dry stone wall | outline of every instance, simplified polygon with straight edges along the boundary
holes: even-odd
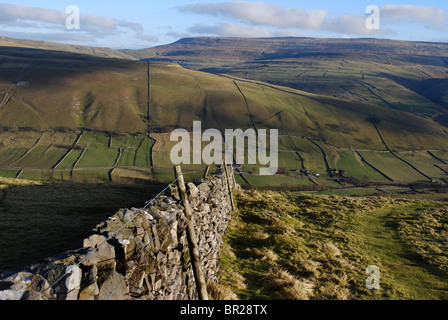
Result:
[[[192,268],[186,232],[187,224],[177,186],[172,185],[145,208],[124,209],[97,225],[89,238],[85,239],[73,249],[56,256],[48,258],[42,263],[27,267],[22,270],[3,273],[0,277],[0,299],[5,300],[188,300],[199,299]],[[230,191],[238,187],[233,177],[233,169],[229,167],[229,182],[225,173],[219,171],[206,179],[187,184],[188,197],[193,216],[198,243],[202,271],[207,282],[216,282],[219,269],[219,259],[222,239],[231,216],[232,209]]]

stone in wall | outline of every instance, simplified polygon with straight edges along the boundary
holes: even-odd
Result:
[[[198,297],[191,264],[186,232],[187,223],[176,186],[171,186],[166,194],[162,195],[146,209],[134,208],[121,210],[95,227],[91,236],[82,241],[80,247],[46,259],[40,264],[30,266],[18,271],[6,272],[0,276],[0,300],[186,300],[194,300]],[[225,175],[219,172],[206,179],[187,184],[188,198],[193,214],[202,268],[207,282],[218,282],[219,259],[223,236],[230,220],[232,210],[227,180]],[[235,181],[230,181],[233,187]]]

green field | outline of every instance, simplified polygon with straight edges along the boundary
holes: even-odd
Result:
[[[444,179],[448,178],[448,174],[441,170],[437,165],[441,166],[445,165],[443,163],[437,160],[424,151],[420,152],[406,153],[400,153],[399,156],[408,162],[435,181],[444,182],[440,179]]]
[[[8,148],[8,149],[0,151],[0,165],[4,166],[8,166],[8,165],[13,163],[20,159],[22,155],[23,155],[29,150],[25,148]]]
[[[0,150],[0,175],[7,177],[16,177],[19,171],[23,169],[19,178],[49,181],[104,182],[113,182],[152,181],[169,182],[173,180],[172,165],[170,153],[176,142],[170,140],[170,134],[153,134],[151,139],[141,135],[112,135],[103,133],[85,132],[76,134],[46,133],[40,137],[37,144],[24,132],[22,144],[28,139],[28,148],[15,148],[6,143]],[[430,177],[433,181],[445,184],[448,178],[443,160],[445,153],[433,151],[434,157],[425,151],[409,151],[395,154],[411,165],[407,164],[388,152],[370,151],[359,151],[368,164],[353,150],[343,149],[316,139],[282,135],[279,139],[280,151],[278,155],[278,171],[275,177],[258,177],[259,168],[267,165],[248,163],[247,153],[243,169],[248,173],[247,178],[252,185],[258,187],[294,188],[337,187],[345,186],[328,179],[335,178],[329,174],[326,161],[330,169],[339,169],[345,178],[354,178],[360,181],[387,182],[386,175],[398,183],[406,183],[430,181],[416,170]],[[198,164],[181,164],[185,172],[203,171],[207,165],[202,162]],[[300,172],[307,169],[314,183],[310,181],[306,175]],[[21,139],[21,134],[15,134],[14,139]],[[203,148],[209,143],[203,142]]]
[[[21,170],[20,178],[47,181],[70,181],[86,183],[100,183],[126,181],[130,184],[134,181],[151,181],[153,177],[151,170],[151,151],[155,140],[142,136],[123,135],[112,138],[109,134],[88,132],[77,134],[70,133],[66,134],[46,132],[40,139],[36,145],[29,139],[29,149],[23,148],[9,148],[7,144],[0,148],[0,164],[3,168],[0,172],[0,176],[7,177],[16,177]],[[17,133],[13,139],[20,139],[22,135]],[[24,133],[22,138],[30,138]],[[122,169],[115,172],[115,169]]]
[[[58,164],[57,168],[60,169],[69,169],[73,168],[77,161],[79,159],[83,152],[83,148],[78,146],[77,148],[72,149],[65,159],[63,159],[63,161]]]
[[[86,151],[84,155],[80,160],[77,167],[82,168],[86,168],[109,167],[113,167],[118,157],[119,153],[119,148],[109,148],[109,137],[105,135],[101,134],[92,134],[86,133],[82,138],[79,144],[87,147]]]
[[[19,172],[19,170],[0,170],[0,177],[9,178],[15,178]]]
[[[287,188],[285,189],[291,188],[306,189],[315,187],[313,183],[309,180],[305,178],[298,178],[283,176],[265,176],[245,175],[245,178],[249,181],[252,186],[257,187],[265,187],[269,186],[271,188]]]
[[[390,153],[384,153],[366,152],[362,151],[364,152],[360,152],[365,159],[372,165],[392,179],[398,182],[427,181],[429,180],[420,174],[411,167],[398,159]]]
[[[343,168],[346,172],[344,175],[361,179],[377,181],[386,181],[387,179],[382,175],[376,171],[371,167],[361,160],[359,156],[355,152],[351,151],[337,151],[338,159],[335,164],[337,168]]]

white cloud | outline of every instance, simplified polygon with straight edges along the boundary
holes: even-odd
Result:
[[[198,3],[194,5],[188,5],[179,8],[181,11],[202,14],[240,19],[254,25],[261,25],[285,28],[318,29],[329,13],[328,11],[318,10],[305,11],[297,8],[291,9],[261,2],[248,2],[238,1],[236,2],[214,3],[206,2]]]
[[[233,20],[246,25],[279,29],[285,30],[284,34],[307,30],[330,32],[345,35],[360,35],[367,36],[379,34],[384,35],[391,35],[396,33],[390,27],[397,24],[417,23],[428,29],[439,30],[447,27],[447,10],[431,7],[424,7],[412,5],[385,5],[380,8],[382,28],[381,30],[369,30],[366,26],[366,17],[364,13],[335,16],[331,16],[329,11],[319,10],[303,10],[299,8],[288,8],[261,2],[254,2],[237,1],[220,3],[202,2],[177,8],[181,11],[213,16]],[[225,27],[229,29],[230,25],[221,23],[214,30],[210,25],[208,28],[210,32],[219,35],[223,33]],[[269,29],[249,29],[244,26],[239,26],[244,33],[268,33]],[[238,28],[232,24],[232,30]],[[193,32],[198,28],[192,28]]]
[[[22,20],[28,20],[60,24],[64,23],[66,16],[64,11],[64,13],[49,9],[37,8],[8,4],[0,4],[0,23]]]
[[[58,11],[53,9],[39,8],[9,4],[0,4],[0,27],[2,27],[1,33],[14,32],[18,34],[27,34],[27,28],[29,37],[37,40],[58,41],[73,41],[73,38],[80,42],[95,42],[95,40],[100,40],[108,36],[113,36],[127,32],[133,34],[137,38],[144,41],[153,42],[157,42],[158,38],[144,33],[144,29],[141,24],[122,20],[118,20],[113,18],[94,14],[90,15],[80,14],[80,29],[73,31],[66,30],[66,19],[70,16],[64,11]],[[18,27],[22,28],[20,32],[10,29]]]
[[[251,38],[272,37],[309,37],[310,35],[306,33],[284,30],[276,31],[272,31],[267,28],[262,28],[251,26],[244,26],[233,24],[206,25],[202,24],[196,24],[193,27],[189,28],[188,32],[195,34],[207,35],[211,35],[225,37],[247,37]],[[182,35],[185,37],[189,35]]]
[[[209,34],[226,37],[272,37],[273,33],[269,29],[250,26],[243,26],[232,24],[210,25],[196,24],[188,30],[195,34]]]
[[[415,23],[422,24],[425,28],[433,30],[443,29],[447,26],[448,18],[448,14],[446,10],[428,6],[424,7],[415,5],[385,5],[380,8],[382,22],[390,24]]]
[[[139,39],[151,42],[157,42],[159,41],[158,37],[146,34],[143,32],[139,32],[138,31],[137,36]]]

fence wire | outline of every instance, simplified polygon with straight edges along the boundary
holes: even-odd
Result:
[[[142,214],[142,210],[136,214],[128,221],[122,226],[114,232],[106,239],[94,248],[82,259],[77,263],[73,265],[70,272],[64,274],[60,277],[48,287],[42,290],[33,300],[37,300],[47,291],[52,289],[57,284],[69,275],[72,275],[74,270],[78,267],[85,261],[103,245],[119,234],[121,230],[122,230]],[[113,295],[121,284],[126,278],[134,267],[146,249],[151,243],[155,241],[155,235],[149,242],[142,250],[137,258],[118,284],[114,289],[109,295],[106,300],[109,300]],[[174,184],[178,181],[180,177],[177,177],[155,196],[151,200],[147,201],[143,209],[144,210],[150,206],[166,192]],[[194,174],[204,171],[199,169],[198,171],[183,173],[182,176]],[[80,285],[75,288],[73,288],[70,292],[74,290],[79,289]],[[165,225],[162,227],[168,226],[167,221],[165,221]],[[179,201],[182,202],[184,198]]]

